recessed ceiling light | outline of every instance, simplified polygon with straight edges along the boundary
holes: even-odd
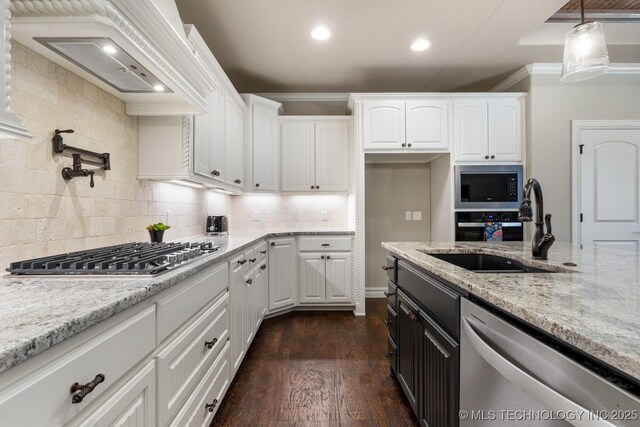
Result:
[[[155,85],[154,85],[153,89],[158,92],[161,92],[165,90],[164,86],[163,86],[159,84]]]
[[[420,38],[421,39],[417,39],[412,43],[411,48],[414,51],[423,51],[429,48],[431,43],[428,40]]]
[[[331,35],[331,33],[328,28],[327,28],[323,26],[317,26],[311,33],[311,37],[315,39],[315,40],[319,40],[321,41],[329,39]]]
[[[106,53],[113,54],[117,52],[117,49],[112,45],[107,45],[103,46],[103,49]]]

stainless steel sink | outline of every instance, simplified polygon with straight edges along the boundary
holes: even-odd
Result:
[[[494,255],[480,254],[448,254],[426,253],[429,255],[457,266],[477,273],[553,273],[554,271],[544,269],[525,265],[520,262],[504,257]]]

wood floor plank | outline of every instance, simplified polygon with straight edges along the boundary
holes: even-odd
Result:
[[[212,426],[237,427],[271,426],[278,427],[338,427],[342,426],[391,427],[411,427],[417,425],[410,408],[393,377],[388,374],[388,360],[382,355],[387,345],[387,329],[383,322],[386,317],[386,299],[367,299],[367,317],[356,317],[350,312],[295,312],[264,321],[247,355],[212,422]]]

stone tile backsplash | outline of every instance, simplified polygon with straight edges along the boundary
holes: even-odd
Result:
[[[270,229],[347,229],[349,210],[348,196],[286,196],[264,195],[232,196],[164,183],[137,180],[138,146],[138,118],[125,115],[125,104],[117,98],[16,42],[12,42],[12,64],[14,72],[12,83],[12,109],[33,136],[29,141],[0,140],[0,268],[4,268],[11,261],[128,242],[148,240],[147,224],[166,220],[167,211],[171,212],[171,228],[166,235],[167,240],[202,234],[207,214],[229,214],[231,231],[250,231]],[[71,158],[52,154],[51,139],[55,128],[72,128],[76,133],[64,136],[66,144],[101,152],[111,152],[111,171],[98,171],[95,176],[95,188],[89,188],[89,178],[78,178],[66,183],[61,176],[62,167],[71,166]],[[327,211],[327,221],[321,219],[321,211]],[[254,221],[254,212],[260,212],[260,221]]]

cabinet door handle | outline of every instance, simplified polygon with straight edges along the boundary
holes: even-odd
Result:
[[[406,147],[406,143],[402,143],[401,145],[402,147]]]
[[[315,188],[317,189],[320,189],[320,186],[318,185],[317,184]]]
[[[220,176],[220,171],[216,170],[214,170],[210,173],[215,176]]]
[[[265,270],[267,268],[266,264],[263,264],[260,268],[261,270]]]
[[[389,352],[385,350],[384,353],[385,357],[389,358],[390,357],[394,354],[393,350],[392,352]]]
[[[249,279],[245,282],[250,285],[252,284],[252,279]]]
[[[322,254],[320,258],[322,259],[325,259],[325,256],[323,255]]]
[[[256,262],[257,258],[253,258],[251,259],[248,260],[253,263]]]
[[[265,254],[268,252],[266,250],[263,250],[259,252],[264,255]]]
[[[206,341],[204,344],[207,349],[212,349],[219,339],[215,338],[211,341]]]
[[[313,190],[315,188],[314,184],[313,186],[312,184],[310,188]]]
[[[240,261],[239,259],[238,264],[243,265],[248,261],[245,259],[241,260]]]
[[[391,325],[389,324],[395,323],[392,321],[387,320],[389,319],[384,319],[384,322],[387,327]]]
[[[410,320],[414,321],[414,322],[418,321],[418,317],[414,312],[410,311],[409,310],[408,318],[409,316]]]
[[[207,412],[214,412],[216,405],[217,407],[218,399],[214,399],[212,403],[211,404],[207,404],[205,405],[205,409],[209,411]]]
[[[85,397],[94,390],[97,385],[101,383],[105,380],[105,375],[99,373],[93,380],[84,385],[82,385],[77,382],[73,383],[70,390],[71,393],[75,393],[72,398],[72,403],[75,404],[82,402]]]
[[[490,157],[491,159],[495,159],[495,155],[491,155]]]
[[[240,179],[236,179],[233,181],[237,184],[241,184],[242,181]]]
[[[391,270],[395,269],[393,268],[395,267],[383,266],[382,265],[382,269],[386,271]]]
[[[326,247],[330,246],[330,244],[328,243],[324,243],[322,244],[321,245],[321,246]]]
[[[408,143],[407,146],[410,147],[412,146],[412,143]]]
[[[330,255],[327,255],[326,258],[329,259],[331,258]]]
[[[488,159],[489,159],[489,155],[487,155],[483,158]]]
[[[386,296],[385,297],[389,298],[388,297],[396,295],[396,293],[389,293],[386,291],[385,291],[382,293]]]
[[[260,185],[261,184],[257,183],[256,182],[255,187],[259,187]]]

